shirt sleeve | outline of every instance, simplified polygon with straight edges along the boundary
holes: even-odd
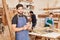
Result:
[[[52,18],[52,26],[54,26],[54,20]]]
[[[45,19],[45,24],[48,24],[49,25],[48,21],[47,23],[48,18]]]
[[[35,23],[36,23],[37,19],[36,21],[36,15],[33,15],[32,18],[32,22]]]
[[[12,22],[12,24],[16,24],[17,22],[16,21],[16,17],[13,17]]]

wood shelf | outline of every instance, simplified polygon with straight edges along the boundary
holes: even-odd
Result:
[[[38,18],[43,18],[48,17],[48,14],[40,14],[39,13]],[[55,18],[59,18],[60,16],[60,14],[54,14],[53,17]]]
[[[34,0],[27,0],[25,1],[31,2]],[[19,0],[19,2],[24,1],[26,0]]]
[[[45,8],[42,10],[53,10],[60,9],[60,7],[57,7],[53,8]]]

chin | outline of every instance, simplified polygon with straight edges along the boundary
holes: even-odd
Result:
[[[19,12],[21,14],[24,12]]]

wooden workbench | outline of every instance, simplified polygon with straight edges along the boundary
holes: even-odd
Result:
[[[43,34],[39,33],[31,32],[29,33],[31,40],[60,40],[60,33],[58,32],[51,32]]]
[[[53,31],[53,33],[41,34],[33,33],[29,33],[29,34],[33,40],[38,40],[36,39],[45,40],[46,38],[46,40],[50,39],[50,40],[60,40],[60,39],[59,39],[60,35],[59,33],[54,33]],[[55,36],[53,35],[55,34]]]

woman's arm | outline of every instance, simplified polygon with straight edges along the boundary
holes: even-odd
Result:
[[[54,26],[54,20],[52,18],[52,26]]]
[[[48,16],[45,20],[45,24],[48,24],[49,25],[48,21],[47,23],[48,18]]]
[[[26,24],[27,30],[31,30],[31,23],[29,22]]]

